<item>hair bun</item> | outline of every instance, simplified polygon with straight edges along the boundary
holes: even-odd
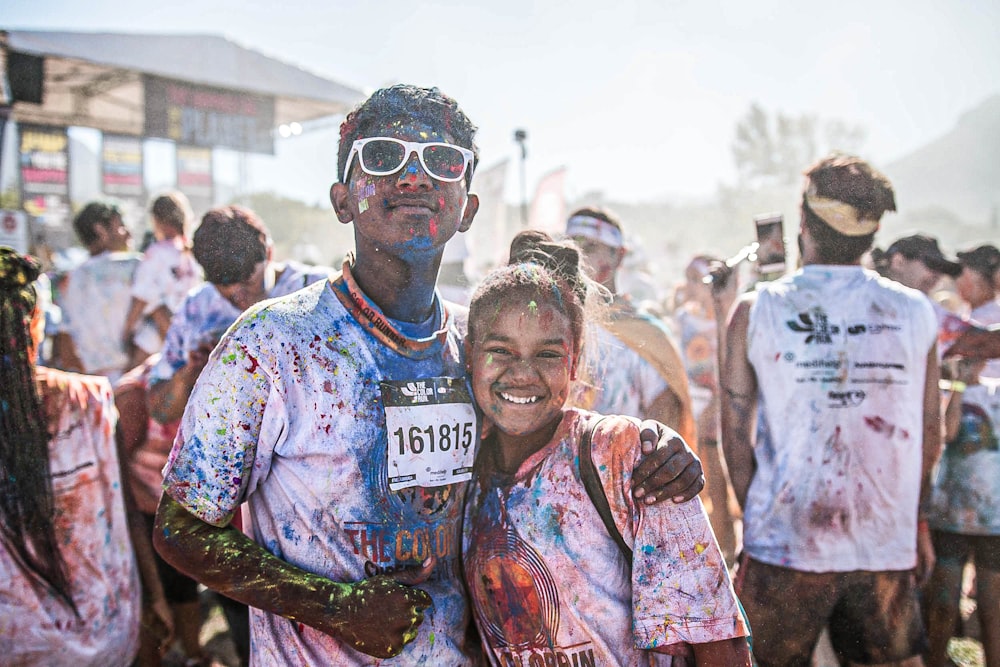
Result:
[[[526,230],[517,234],[511,242],[509,264],[536,264],[550,271],[559,279],[565,280],[580,299],[582,304],[586,300],[588,280],[581,267],[581,252],[572,242],[556,242],[547,233],[537,230]]]
[[[578,273],[580,269],[580,252],[573,244],[557,242],[544,232],[536,230],[526,230],[517,234],[512,241],[510,251],[510,264],[526,263],[536,263],[558,272],[564,277],[569,277]]]
[[[36,281],[41,273],[41,265],[38,260],[30,256],[18,254],[12,247],[0,246],[0,288],[7,290],[22,288]]]

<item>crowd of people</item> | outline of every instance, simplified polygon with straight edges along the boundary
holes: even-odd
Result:
[[[897,208],[891,181],[862,159],[838,154],[804,166],[798,268],[743,285],[735,264],[706,254],[692,258],[666,314],[648,312],[618,289],[628,246],[624,222],[604,207],[583,207],[569,215],[561,239],[526,230],[512,240],[508,262],[479,280],[467,307],[442,300],[437,285],[445,244],[475,222],[476,128],[455,101],[436,89],[399,85],[377,91],[343,120],[331,204],[340,223],[353,225],[355,246],[338,269],[277,261],[267,225],[240,205],[212,208],[196,225],[182,193],[165,193],[149,205],[156,242],[139,254],[114,204],[94,201],[79,212],[73,226],[91,256],[67,276],[53,303],[62,311],[49,359],[37,362],[43,331],[35,260],[0,248],[0,466],[0,574],[0,642],[5,664],[158,665],[172,645],[192,667],[210,661],[200,642],[200,588],[218,592],[242,663],[265,665],[400,664],[452,665],[808,665],[824,630],[843,665],[944,665],[971,565],[987,667],[1000,666],[1000,361],[999,249],[987,244],[947,258],[934,238],[916,234],[873,249],[882,215]]]

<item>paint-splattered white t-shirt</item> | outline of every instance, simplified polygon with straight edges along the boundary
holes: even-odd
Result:
[[[594,325],[588,327],[581,368],[581,379],[573,385],[570,401],[572,405],[597,412],[623,414],[642,418],[648,414],[649,408],[658,397],[669,388],[667,382],[652,365],[645,361],[640,355],[602,326]]]
[[[569,408],[550,442],[523,462],[513,476],[496,470],[493,452],[484,449],[466,508],[464,563],[476,620],[493,665],[648,665],[651,647],[667,647],[682,655],[693,645],[748,635],[725,565],[701,503],[697,498],[685,504],[636,505],[630,494],[631,472],[640,455],[637,420],[621,417],[606,418],[593,433],[592,456],[619,532],[633,551],[631,580],[623,553],[609,533],[581,482],[577,454],[584,426],[600,415]],[[669,656],[656,654],[660,664],[670,664]]]
[[[137,653],[141,603],[139,579],[127,525],[114,431],[118,415],[113,403],[111,387],[106,378],[84,376],[40,367],[38,377],[46,410],[58,423],[56,434],[50,445],[50,469],[55,509],[54,525],[79,617],[51,595],[31,585],[9,551],[0,543],[0,663],[7,665],[40,665],[73,667],[129,665]]]
[[[954,441],[947,443],[936,469],[928,519],[931,527],[939,530],[970,535],[1000,535],[1000,440],[1000,380],[984,379],[982,384],[968,386],[962,397],[960,432]]]
[[[922,460],[923,406],[927,356],[937,337],[937,321],[929,301],[922,294],[856,266],[809,265],[796,273],[761,285],[748,322],[748,357],[756,373],[760,400],[755,455],[756,469],[749,489],[744,518],[744,550],[755,560],[804,571],[906,570],[915,566],[917,517]]]
[[[143,314],[147,315],[163,305],[172,313],[176,312],[181,306],[188,292],[202,282],[202,271],[191,252],[183,247],[184,240],[178,237],[173,239],[163,239],[152,244],[147,248],[134,274],[132,289],[132,296],[147,303]],[[144,351],[151,353],[158,351],[162,346],[162,339],[157,344],[154,339],[152,348]]]
[[[427,323],[407,326],[384,318],[376,305],[342,280],[314,284],[291,295],[257,304],[244,314],[212,354],[191,395],[165,474],[164,491],[209,524],[224,525],[243,501],[248,502],[254,540],[290,564],[344,583],[418,564],[433,553],[438,559],[430,581],[420,586],[434,599],[416,638],[390,663],[401,665],[469,665],[464,636],[470,619],[459,572],[461,506],[477,442],[476,426],[456,326],[441,307]],[[251,608],[251,652],[257,665],[356,665],[380,663],[315,629]]]
[[[105,252],[90,257],[68,275],[65,289],[59,296],[57,303],[62,309],[62,320],[59,330],[72,338],[76,352],[86,373],[109,377],[113,383],[125,372],[129,357],[123,341],[123,331],[130,303],[132,280],[141,256],[132,252]]]
[[[241,311],[223,296],[212,283],[204,283],[188,295],[174,314],[164,344],[162,357],[150,374],[150,384],[168,380],[187,363],[187,354],[198,347],[203,340],[218,341],[227,328],[239,317]],[[307,266],[291,261],[284,264],[268,294],[270,298],[287,295],[315,282],[327,279],[336,273],[332,268],[317,266]]]

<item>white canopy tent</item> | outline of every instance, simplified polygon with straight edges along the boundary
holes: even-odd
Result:
[[[44,63],[40,104],[7,98],[8,86],[4,86],[4,104],[10,104],[13,118],[18,122],[43,125],[92,127],[106,132],[142,136],[145,124],[145,101],[144,74],[236,92],[275,97],[274,125],[305,121],[344,112],[364,98],[362,91],[325,78],[239,45],[221,36],[62,32],[7,30],[0,32],[0,57],[6,73],[9,53],[40,57]]]
[[[137,34],[11,30],[0,29],[0,177],[6,188],[11,177],[21,184],[21,202],[32,237],[60,247],[73,243],[68,224],[72,207],[81,204],[73,199],[69,184],[87,180],[73,176],[66,132],[70,128],[91,128],[103,133],[103,146],[109,150],[86,170],[85,175],[108,179],[109,169],[129,168],[128,185],[101,186],[103,193],[120,198],[130,219],[141,219],[144,206],[141,147],[144,139],[165,139],[177,146],[177,187],[187,193],[197,213],[214,203],[211,149],[226,147],[245,157],[249,153],[274,154],[274,137],[291,125],[323,123],[325,118],[344,113],[365,98],[363,92],[214,35]],[[17,122],[21,153],[3,145],[7,119]],[[247,175],[241,169],[239,189]],[[90,169],[103,169],[103,174],[91,174]]]

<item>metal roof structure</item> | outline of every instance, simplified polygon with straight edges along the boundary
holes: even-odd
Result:
[[[5,71],[10,52],[43,58],[42,104],[13,100],[12,115],[17,122],[45,125],[91,127],[107,132],[140,136],[144,133],[145,93],[144,82],[149,75],[249,95],[274,96],[274,125],[306,121],[347,111],[365,97],[361,90],[322,77],[240,45],[222,36],[193,34],[181,35],[71,32],[20,30],[0,30],[0,63]]]

